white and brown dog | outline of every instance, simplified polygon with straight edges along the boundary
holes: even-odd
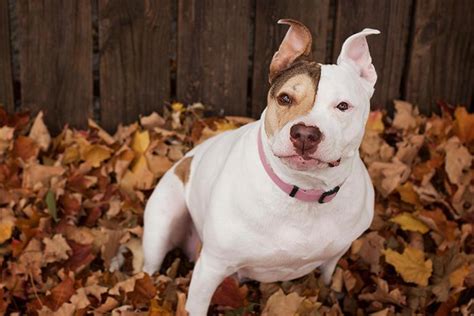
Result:
[[[339,259],[348,249],[353,241],[369,227],[373,216],[374,192],[368,173],[358,153],[370,109],[369,101],[373,93],[377,76],[371,61],[366,36],[380,33],[376,30],[366,29],[349,37],[344,43],[336,65],[323,65],[308,60],[312,41],[310,31],[299,22],[287,19],[278,21],[291,26],[271,62],[269,76],[271,84],[267,107],[258,121],[214,137],[196,147],[166,173],[151,196],[145,209],[143,246],[145,259],[144,271],[151,274],[158,270],[167,252],[174,247],[182,246],[192,258],[195,254],[197,236],[203,243],[193,274],[186,307],[191,316],[206,315],[213,292],[224,278],[235,273],[240,277],[266,282],[289,280],[300,277],[320,266],[324,282],[328,283]]]

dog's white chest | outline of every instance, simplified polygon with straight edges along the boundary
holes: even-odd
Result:
[[[349,244],[367,228],[372,217],[370,208],[365,209],[369,200],[366,192],[370,185],[360,165],[355,165],[354,173],[346,182],[334,200],[326,204],[296,200],[283,193],[271,180],[260,165],[256,164],[252,153],[232,154],[220,163],[228,164],[219,174],[219,179],[205,178],[211,168],[219,168],[219,161],[195,153],[195,157],[202,165],[192,176],[187,203],[195,221],[196,227],[207,248],[212,250],[213,254],[227,261],[236,268],[240,276],[266,282],[294,279],[308,273],[320,265],[346,251]],[[234,145],[232,150],[243,152],[242,148],[249,146],[244,139],[241,144]],[[250,133],[244,136],[253,139],[255,126],[247,128]],[[211,190],[203,184],[214,183]],[[220,151],[227,152],[224,144]],[[246,163],[245,159],[249,159],[250,163]]]

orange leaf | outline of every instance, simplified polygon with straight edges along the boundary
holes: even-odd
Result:
[[[216,291],[212,299],[212,303],[215,304],[225,306],[229,306],[233,308],[238,308],[246,305],[246,297],[248,293],[248,289],[245,285],[240,287],[236,279],[232,277],[227,277],[221,284]]]
[[[13,150],[13,155],[22,159],[26,161],[27,160],[34,158],[38,155],[39,151],[39,148],[35,141],[29,137],[24,136],[20,136],[15,140]]]
[[[64,303],[68,301],[75,292],[74,285],[74,281],[67,276],[62,282],[57,285],[51,290],[51,294],[46,297],[45,303],[51,310],[55,311],[59,309]]]
[[[455,118],[454,131],[459,138],[465,143],[471,143],[474,139],[474,114],[469,114],[466,109],[467,108],[461,107],[457,107],[454,114]]]
[[[155,286],[153,281],[148,274],[145,274],[143,278],[135,280],[135,284],[134,289],[132,292],[127,293],[128,298],[132,301],[133,305],[136,306],[140,304],[145,304],[155,297],[157,290]]]

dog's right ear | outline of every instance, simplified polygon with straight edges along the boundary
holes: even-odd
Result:
[[[286,69],[299,57],[303,55],[308,56],[311,50],[312,37],[310,32],[307,27],[298,21],[290,19],[280,19],[277,24],[288,24],[290,26],[278,50],[273,57],[270,66],[269,80],[271,84],[278,73]]]

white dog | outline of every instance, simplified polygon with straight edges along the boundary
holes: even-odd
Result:
[[[149,200],[144,214],[144,271],[151,274],[158,270],[167,252],[175,247],[182,246],[190,257],[196,256],[198,239],[202,241],[202,247],[193,272],[186,307],[191,316],[206,315],[214,291],[226,277],[235,273],[240,277],[266,282],[282,281],[298,278],[320,266],[324,282],[328,283],[339,259],[348,249],[353,241],[368,228],[373,217],[374,195],[373,187],[367,171],[358,153],[370,107],[369,103],[377,77],[368,48],[366,36],[380,33],[376,30],[366,29],[348,38],[344,43],[336,65],[324,65],[308,60],[312,41],[310,31],[300,22],[286,19],[278,22],[291,26],[271,62],[269,75],[271,86],[268,95],[268,104],[260,120],[235,130],[226,132],[210,139],[193,149],[164,175]]]

